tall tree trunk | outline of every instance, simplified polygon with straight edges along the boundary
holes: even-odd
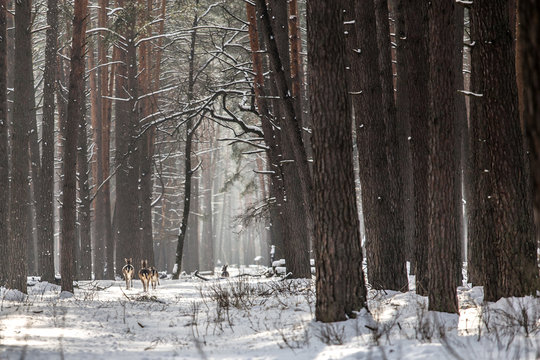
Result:
[[[386,147],[389,175],[386,195],[391,203],[391,216],[388,220],[392,224],[393,230],[388,246],[390,252],[385,255],[393,260],[389,264],[395,263],[395,267],[388,268],[387,279],[397,273],[392,289],[399,290],[407,290],[405,255],[405,248],[406,244],[404,220],[404,174],[406,167],[406,160],[407,156],[402,153],[406,150],[402,147],[406,137],[405,126],[399,126],[397,122],[391,50],[391,41],[390,37],[388,4],[387,0],[374,0],[377,33],[377,39],[379,50],[378,54],[380,78],[382,89],[382,109],[386,130]]]
[[[532,0],[518,0],[518,65],[520,78],[521,90],[520,94],[522,105],[522,122],[525,127],[525,132],[530,150],[530,167],[532,175],[533,197],[536,216],[537,231],[540,231],[540,39],[537,34],[540,33],[540,15],[537,4]]]
[[[213,220],[213,208],[212,204],[213,198],[213,182],[214,184],[217,156],[213,150],[215,133],[213,124],[210,124],[206,131],[207,136],[206,140],[207,146],[207,151],[203,156],[202,182],[203,184],[203,203],[201,207],[201,212],[203,216],[202,224],[203,228],[201,242],[201,270],[213,271],[215,266],[214,263],[214,243]]]
[[[114,78],[114,66],[104,65],[109,62],[107,56],[107,42],[104,35],[100,34],[98,41],[98,63],[99,95],[100,114],[99,119],[102,122],[100,128],[101,132],[99,148],[100,170],[104,184],[100,191],[96,200],[99,204],[99,210],[100,224],[102,226],[100,243],[103,251],[98,255],[105,258],[103,262],[107,264],[104,278],[109,279],[114,279],[114,244],[112,230],[112,224],[109,175],[110,177],[110,139],[111,117],[111,107],[112,101],[106,97],[112,93],[112,86]],[[107,23],[109,0],[99,0],[98,25],[101,28],[107,28]]]
[[[507,2],[500,0],[495,1],[477,0],[470,7],[471,29],[471,39],[475,44],[472,51],[472,92],[477,95],[471,97],[471,114],[473,165],[474,186],[472,190],[477,202],[474,206],[476,212],[471,229],[471,238],[478,242],[477,250],[481,256],[476,263],[484,290],[484,300],[495,301],[502,297],[521,296],[533,294],[538,285],[538,276],[532,207],[528,198],[529,190],[524,160],[524,145],[519,120],[513,42],[509,24]]]
[[[275,106],[274,113],[282,112],[280,120],[282,152],[283,159],[288,161],[282,164],[283,168],[282,174],[285,188],[287,219],[289,220],[300,214],[305,214],[304,218],[297,218],[307,222],[303,230],[299,225],[291,223],[282,225],[289,225],[290,237],[283,240],[293,240],[283,243],[287,262],[287,268],[296,278],[311,278],[309,259],[309,241],[311,230],[309,226],[312,222],[312,203],[311,199],[312,183],[299,120],[296,116],[294,103],[290,90],[290,76],[286,76],[289,68],[288,51],[284,50],[283,43],[288,44],[287,40],[277,40],[282,34],[273,30],[266,3],[262,0],[256,0],[256,7],[257,13],[261,23],[261,30],[267,46],[276,94],[279,99],[279,106]],[[282,7],[274,5],[274,12]],[[290,160],[294,160],[294,167],[291,166]],[[286,18],[283,27],[287,28]]]
[[[43,100],[42,143],[40,182],[41,186],[40,192],[41,201],[37,203],[42,205],[42,224],[40,225],[42,233],[42,237],[38,239],[39,271],[42,281],[53,282],[55,273],[54,268],[54,142],[55,98],[57,77],[58,23],[58,0],[48,0],[47,22],[48,26],[46,34],[45,62]]]
[[[78,234],[78,240],[77,267],[76,269],[77,279],[84,280],[92,280],[92,262],[91,239],[90,196],[89,180],[88,157],[87,125],[86,114],[86,99],[84,94],[81,99],[81,113],[78,126],[78,153],[77,164],[79,201],[77,214]]]
[[[464,201],[465,197],[464,184],[465,170],[467,166],[467,156],[468,128],[467,111],[465,102],[465,98],[462,93],[456,91],[454,95],[456,99],[455,107],[456,105],[455,142],[456,151],[455,152],[458,169],[457,177],[455,185],[457,188],[455,192],[456,200],[456,217],[458,220],[458,258],[456,262],[456,275],[458,282],[458,286],[462,281],[462,275],[463,261],[465,261],[466,235],[466,229],[467,223],[464,210]],[[456,90],[464,90],[463,62],[464,16],[464,8],[461,6],[456,6],[454,18],[454,29],[456,33],[454,39],[455,43],[455,47],[454,51],[456,55],[453,58],[455,62]]]
[[[128,100],[121,104],[116,117],[117,157],[122,167],[117,171],[116,207],[117,223],[116,264],[122,264],[125,258],[133,258],[134,264],[138,265],[143,258],[138,230],[133,224],[139,224],[138,197],[133,195],[138,193],[139,153],[138,143],[139,117],[141,110],[138,100],[137,61],[137,50],[135,46],[136,34],[136,15],[138,7],[136,3],[125,3],[125,22],[124,26],[127,43],[125,56],[120,57],[127,66],[120,66],[117,80],[117,96]],[[127,76],[126,82],[119,81],[121,76]],[[117,265],[116,272],[120,273],[122,267]],[[123,2],[118,1],[119,6],[124,6]],[[126,118],[121,119],[122,115]]]
[[[283,234],[283,224],[284,220],[280,208],[282,204],[283,194],[283,180],[281,176],[281,169],[277,147],[275,130],[271,117],[268,103],[264,93],[264,76],[262,56],[260,52],[261,48],[259,42],[255,6],[250,4],[246,3],[246,9],[249,26],[250,44],[254,75],[254,83],[253,87],[257,106],[261,119],[261,126],[263,130],[263,135],[266,147],[267,167],[270,172],[270,198],[275,199],[274,203],[269,203],[271,223],[270,227],[272,239],[272,243],[275,247],[276,251],[276,256],[280,257],[282,252],[284,239]]]
[[[63,220],[61,230],[62,235],[61,252],[61,283],[62,291],[73,292],[73,281],[75,273],[73,267],[74,247],[76,239],[76,177],[77,161],[77,130],[83,110],[81,106],[84,95],[84,62],[86,35],[87,0],[75,0],[73,23],[73,36],[71,54],[71,66],[69,82],[68,107],[67,111],[65,145],[63,164],[64,179],[63,184],[63,197],[62,208]]]
[[[382,88],[380,77],[378,58],[378,49],[375,35],[376,29],[373,0],[355,4],[351,2],[346,3],[347,22],[355,18],[354,26],[347,26],[348,57],[352,72],[349,85],[355,112],[357,143],[359,149],[365,149],[364,153],[359,153],[360,169],[360,179],[362,187],[362,203],[364,207],[364,219],[366,238],[366,248],[368,260],[368,280],[375,289],[405,290],[407,286],[406,270],[403,250],[399,250],[400,242],[397,229],[393,219],[395,215],[392,209],[392,203],[387,185],[379,179],[390,179],[389,163],[387,155],[387,129],[388,124],[379,108],[382,100]]]
[[[199,215],[200,211],[199,192],[199,184],[200,180],[198,175],[193,174],[192,181],[191,180],[192,186],[190,194],[191,199],[190,210],[190,214],[187,229],[186,239],[184,253],[183,268],[188,274],[200,268],[199,267]],[[192,152],[195,153],[198,151],[198,143],[192,144]]]
[[[100,116],[98,78],[96,70],[91,70],[89,74],[90,98],[90,102],[91,106],[90,111],[92,134],[94,149],[92,153],[92,178],[94,190],[94,199],[92,203],[94,218],[93,226],[94,226],[93,236],[94,252],[93,250],[95,279],[99,280],[103,279],[103,271],[105,267],[104,246],[104,223],[103,211],[100,200],[101,192],[100,186],[103,182],[102,161],[101,153],[102,141],[102,122]],[[87,56],[89,69],[96,69],[96,57],[94,52],[95,42],[90,41],[88,47],[88,54]]]
[[[407,84],[408,105],[411,130],[411,153],[413,168],[414,209],[415,216],[414,251],[414,256],[416,280],[416,292],[426,297],[428,285],[427,255],[428,243],[428,197],[428,136],[427,138],[429,119],[429,100],[428,83],[429,75],[428,52],[428,12],[427,2],[414,0],[403,7],[403,11],[405,26],[404,41],[401,43],[406,44],[402,49],[409,74],[409,80]],[[425,94],[419,97],[418,94]]]
[[[12,164],[11,175],[10,220],[10,240],[8,244],[8,259],[13,259],[8,267],[7,287],[27,293],[27,240],[32,235],[28,232],[29,216],[29,207],[32,205],[28,203],[30,188],[29,179],[29,160],[28,156],[29,134],[33,109],[31,103],[27,100],[34,97],[34,89],[30,86],[32,74],[32,58],[31,31],[30,26],[32,5],[30,0],[16,1],[15,10],[15,67],[13,121],[11,135],[11,160]]]
[[[308,46],[310,50],[308,55],[310,99],[313,128],[314,176],[315,242],[317,279],[316,320],[330,322],[345,320],[363,307],[367,307],[367,295],[361,263],[362,255],[354,179],[352,127],[352,120],[347,89],[347,76],[345,71],[346,57],[346,42],[343,30],[344,18],[341,1],[329,2],[322,0],[313,0],[308,3]],[[344,86],[335,86],[336,83]]]
[[[173,275],[173,279],[178,279],[182,268],[182,258],[184,254],[184,245],[186,237],[191,208],[191,201],[192,179],[194,171],[191,160],[193,136],[202,119],[202,117],[193,124],[193,118],[189,118],[186,123],[186,132],[185,153],[184,151],[185,161],[184,165],[185,171],[183,209],[182,217],[176,251],[176,257],[175,261],[176,267],[176,271]],[[189,61],[188,80],[187,100],[189,104],[193,100],[195,65],[195,52],[197,39],[198,13],[196,8],[192,25],[194,29],[191,33],[191,37]],[[197,0],[196,5],[200,4]]]
[[[9,199],[10,197],[8,145],[8,121],[7,116],[8,112],[7,93],[7,20],[6,16],[7,12],[7,0],[0,0],[0,189],[4,189],[0,193],[0,258],[4,259],[8,259],[9,225],[8,226],[9,216]],[[7,276],[7,266],[0,266],[0,286],[3,286]]]
[[[454,270],[456,262],[460,255],[458,251],[459,234],[457,214],[456,183],[459,174],[456,153],[455,128],[457,120],[456,111],[456,69],[454,57],[459,55],[454,51],[456,31],[448,31],[455,25],[455,3],[441,0],[433,3],[428,12],[430,45],[429,54],[430,96],[429,153],[428,190],[429,194],[428,207],[428,269],[430,276],[428,282],[429,310],[453,313],[458,313],[457,290],[457,281]]]
[[[145,259],[149,260],[150,264],[155,265],[153,245],[152,222],[152,162],[154,146],[154,128],[152,127],[145,130],[141,135],[139,141],[140,167],[139,182],[140,186],[139,195],[139,223],[141,247]],[[152,114],[151,99],[148,94],[152,91],[152,67],[151,46],[149,42],[144,42],[139,45],[139,76],[138,74],[140,94],[145,98],[138,100],[141,104],[141,117],[146,118]],[[146,22],[150,17],[150,13],[152,9],[152,1],[143,1],[138,5],[146,11],[141,11],[139,15],[140,27],[146,30],[140,35],[147,37],[152,37],[151,27],[146,27]]]
[[[404,229],[404,236],[405,258],[410,261],[411,268],[414,272],[414,242],[415,224],[413,170],[410,141],[411,137],[410,110],[410,96],[408,92],[408,83],[415,80],[409,78],[409,66],[406,55],[408,44],[407,33],[408,31],[405,20],[404,0],[394,0],[395,32],[395,38],[396,48],[395,53],[397,74],[396,85],[396,130],[398,138],[398,161],[401,165],[401,169],[403,176],[402,192]],[[411,6],[408,2],[406,6]]]

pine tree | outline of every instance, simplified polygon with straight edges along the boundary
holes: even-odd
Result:
[[[307,14],[308,34],[308,67],[311,111],[313,122],[314,182],[314,213],[317,280],[316,319],[325,322],[341,321],[367,305],[366,299],[367,293],[364,281],[362,266],[362,256],[354,181],[353,162],[352,117],[349,103],[345,68],[346,60],[346,42],[343,29],[344,16],[342,10],[343,2],[337,1],[311,0],[308,4]]]

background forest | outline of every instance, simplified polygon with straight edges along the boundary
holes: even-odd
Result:
[[[415,278],[417,294],[429,297],[429,310],[458,313],[457,290],[465,262],[468,283],[484,286],[484,300],[496,301],[504,297],[535,295],[540,288],[537,255],[540,201],[540,149],[538,13],[533,0],[418,1],[384,0],[235,1],[95,0],[4,0],[0,2],[0,254],[0,285],[27,293],[27,276],[35,276],[52,283],[60,273],[62,290],[73,292],[73,280],[114,280],[129,257],[137,267],[143,259],[177,279],[182,272],[213,271],[220,265],[271,264],[271,245],[277,259],[285,258],[288,278],[311,278],[310,258],[315,259],[317,296],[315,318],[324,322],[344,320],[367,306],[367,289],[408,291],[407,261]]]

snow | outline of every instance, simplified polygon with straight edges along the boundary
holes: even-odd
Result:
[[[73,296],[65,296],[59,286],[31,279],[27,295],[12,290],[0,289],[0,359],[170,359],[360,359],[536,359],[540,354],[540,299],[532,297],[502,299],[495,303],[484,304],[482,287],[458,287],[460,315],[428,312],[427,299],[410,291],[406,293],[391,291],[369,290],[368,302],[370,313],[363,310],[354,318],[343,322],[325,324],[314,321],[315,292],[313,280],[284,280],[258,276],[261,267],[252,266],[240,269],[230,266],[231,278],[218,279],[219,269],[209,282],[187,275],[178,280],[160,279],[161,285],[145,294],[139,281],[134,281],[134,288],[126,291],[124,281],[80,281]]]

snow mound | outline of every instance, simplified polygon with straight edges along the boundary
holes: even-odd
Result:
[[[8,289],[3,293],[3,299],[9,301],[24,301],[27,297],[27,295],[18,290]]]
[[[60,299],[68,299],[73,297],[74,295],[74,294],[68,291],[62,291],[59,296]]]
[[[53,284],[45,281],[43,282],[37,282],[30,288],[29,289],[29,293],[32,294],[43,294],[47,292],[59,292],[61,288],[59,285]]]

